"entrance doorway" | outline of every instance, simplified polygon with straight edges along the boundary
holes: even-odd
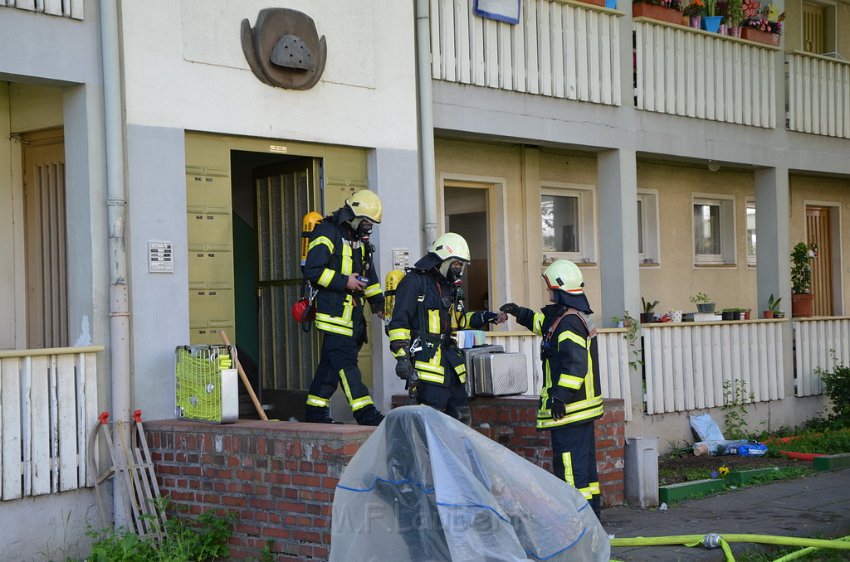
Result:
[[[490,308],[491,291],[490,286],[490,220],[488,212],[488,185],[449,183],[443,188],[446,232],[454,232],[464,237],[469,246],[471,261],[462,285],[466,301],[467,310],[473,311]]]

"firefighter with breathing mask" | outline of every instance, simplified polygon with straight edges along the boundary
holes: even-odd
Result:
[[[364,306],[367,300],[371,311],[383,319],[384,296],[379,281],[380,277],[373,263],[374,246],[369,241],[373,226],[381,222],[382,204],[377,195],[370,190],[360,190],[346,199],[344,206],[322,221],[311,233],[303,274],[318,291],[315,301],[315,327],[323,333],[320,360],[309,390],[306,402],[306,422],[335,423],[329,413],[330,398],[341,383],[357,424],[376,426],[383,420],[383,415],[377,410],[361,375],[357,362],[358,352],[367,339]]]
[[[506,315],[488,311],[466,312],[461,287],[465,269],[470,260],[468,245],[462,236],[455,233],[445,233],[430,246],[429,251],[403,278],[397,288],[392,318],[388,325],[390,349],[397,361],[395,371],[398,376],[414,385],[417,403],[428,405],[468,424],[471,420],[469,401],[464,384],[467,376],[463,354],[456,344],[454,334],[459,329],[482,329],[486,324],[505,322]]]
[[[519,323],[543,338],[541,345],[541,354],[544,375],[537,418],[537,430],[550,430],[553,453],[553,473],[582,492],[597,516],[601,518],[600,486],[598,480],[594,434],[594,421],[603,415],[603,402],[599,375],[596,331],[590,319],[592,312],[584,292],[583,276],[577,265],[567,260],[558,260],[547,267],[543,274],[551,303],[538,312],[510,303],[503,305],[500,310],[515,317]]]

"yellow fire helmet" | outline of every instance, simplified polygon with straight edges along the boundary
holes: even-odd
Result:
[[[558,260],[547,267],[543,274],[543,277],[549,289],[565,292],[570,295],[584,295],[584,289],[583,277],[580,269],[574,262],[567,260]]]
[[[382,214],[382,204],[378,196],[373,192],[369,190],[362,190],[354,193],[349,198],[345,200],[345,204],[353,211],[355,218],[365,218],[373,223],[377,224],[381,222]]]
[[[449,232],[444,234],[436,239],[432,244],[428,251],[439,257],[441,261],[452,259],[456,259],[466,262],[470,262],[470,254],[467,242],[461,235]]]

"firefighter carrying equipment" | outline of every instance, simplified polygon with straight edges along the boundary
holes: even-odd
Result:
[[[536,560],[584,562],[608,562],[610,555],[609,537],[581,494],[553,475],[456,420],[425,406],[405,406],[393,409],[352,458],[341,475],[335,491],[332,509],[330,561],[369,560]]]
[[[293,304],[291,310],[291,314],[296,323],[302,324],[302,328],[305,332],[309,332],[310,328],[310,324],[315,318],[315,310],[313,304],[317,291],[313,289],[312,285],[306,277],[302,278],[302,297]],[[310,211],[302,218],[301,249],[301,259],[300,264],[303,276],[303,272],[308,252],[310,234],[323,219],[321,215],[314,211]]]

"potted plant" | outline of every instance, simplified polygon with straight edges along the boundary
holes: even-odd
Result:
[[[711,32],[718,32],[723,18],[717,11],[717,0],[706,0],[705,5],[705,12],[701,20],[702,29]]]
[[[755,14],[752,13],[752,8],[744,7],[744,12],[745,18],[742,23],[741,38],[777,47],[780,45],[780,37],[783,28],[784,12],[778,16],[774,14],[776,10],[772,5],[767,5],[757,10]],[[757,9],[758,2],[753,3],[748,3],[748,7],[754,4]]]
[[[632,4],[632,9],[633,17],[645,17],[676,24],[680,24],[682,19],[680,0],[635,0]]]
[[[768,309],[763,312],[763,318],[768,319],[775,318],[775,316],[779,311],[778,307],[782,297],[775,299],[773,293],[769,297],[767,305]]]
[[[744,18],[743,5],[743,0],[728,0],[726,12],[727,28],[728,36],[741,38],[741,24]]]
[[[723,321],[731,321],[739,319],[736,315],[738,314],[739,309],[735,308],[725,308],[721,310],[721,317]]]
[[[698,313],[709,314],[714,312],[715,304],[711,297],[709,297],[705,292],[699,292],[691,297],[690,301],[696,305]]]
[[[640,323],[650,323],[654,322],[654,312],[655,308],[659,303],[658,299],[651,302],[641,297],[642,309],[640,316]]]
[[[683,15],[688,17],[690,27],[700,29],[702,24],[702,17],[705,13],[705,3],[701,0],[690,0],[692,1],[683,8]]]
[[[814,294],[812,292],[812,269],[811,260],[816,257],[816,245],[799,242],[793,247],[791,255],[792,313],[792,317],[808,317],[813,315]]]

